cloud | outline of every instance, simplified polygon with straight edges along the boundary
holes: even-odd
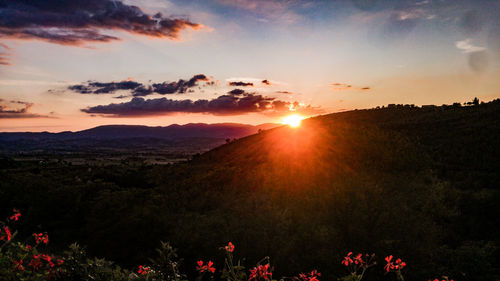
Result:
[[[332,86],[332,90],[336,91],[355,90],[362,91],[371,90],[371,87],[355,87],[349,84],[341,83],[332,83],[331,86]]]
[[[470,38],[467,38],[467,39],[459,41],[456,42],[455,45],[458,49],[462,50],[463,53],[468,53],[484,51],[486,50],[486,48],[478,46],[473,45]]]
[[[46,118],[50,116],[46,116],[35,114],[29,112],[34,103],[30,103],[22,101],[6,101],[0,98],[0,119],[24,118],[35,118],[44,117]],[[21,105],[22,107],[20,108],[15,105]]]
[[[139,7],[125,4],[118,0],[82,0],[60,1],[34,1],[13,0],[0,3],[0,35],[5,38],[24,39],[35,39],[62,45],[82,45],[89,42],[108,42],[120,39],[112,35],[103,34],[102,31],[109,30],[125,31],[134,34],[143,35],[160,38],[178,39],[182,30],[187,28],[200,29],[202,25],[191,21],[185,18],[178,18],[166,17],[159,13],[152,15],[143,12]]]
[[[8,51],[11,49],[5,44],[0,42],[0,65],[10,65],[9,59],[7,58],[8,54]]]
[[[203,74],[199,74],[194,76],[190,79],[186,81],[182,79],[180,79],[176,82],[168,82],[170,83],[165,82],[151,85],[153,86],[153,91],[162,95],[167,94],[180,93],[184,93],[190,88],[197,86],[197,82],[200,81],[209,81],[209,79]]]
[[[380,25],[382,27],[381,32],[377,34],[387,40],[399,40],[408,36],[420,24],[440,16],[443,4],[435,1],[408,1],[378,1],[381,5],[370,12],[365,12],[366,16],[375,19],[385,19],[383,24]],[[376,28],[379,25],[375,25]]]
[[[276,93],[283,94],[292,94],[292,92],[286,91],[276,91]]]
[[[179,79],[178,81],[170,82],[155,83],[151,85],[147,85],[131,80],[126,80],[119,82],[106,82],[88,81],[83,84],[69,85],[67,89],[80,94],[113,94],[117,91],[123,90],[130,91],[133,96],[146,96],[155,93],[163,95],[167,94],[184,93],[188,91],[192,88],[198,86],[198,82],[201,81],[210,82],[206,75],[202,74],[198,74],[187,80]]]
[[[93,81],[89,81],[86,85],[82,84],[68,86],[68,89],[77,92],[81,94],[109,94],[119,90],[133,90],[141,86],[142,84],[137,82],[126,80],[128,81],[114,82],[108,82],[106,83]]]
[[[271,85],[271,82],[269,80],[265,79],[261,81],[261,83],[267,85]]]
[[[228,85],[231,86],[241,86],[245,87],[249,86],[251,87],[255,85],[251,82],[235,81],[230,82],[232,81],[228,82]]]
[[[215,115],[238,115],[250,113],[275,114],[290,112],[300,112],[306,114],[313,114],[322,112],[319,108],[308,105],[303,105],[297,102],[284,101],[254,93],[248,93],[239,89],[234,90],[229,93],[210,100],[202,99],[194,101],[189,99],[179,100],[175,100],[164,98],[151,99],[145,100],[144,98],[134,97],[130,102],[117,103],[113,103],[106,105],[100,105],[83,109],[80,111],[90,114],[99,114],[112,117],[135,117],[161,115],[167,115],[177,113],[201,113]]]
[[[9,59],[7,58],[6,58],[4,53],[0,53],[0,65],[10,65]]]
[[[282,22],[285,23],[293,23],[302,17],[293,9],[306,7],[304,1],[292,0],[216,0],[219,4],[244,10],[259,15],[258,20],[262,22],[268,22],[269,20]]]
[[[245,91],[241,89],[234,89],[228,92],[229,95],[236,95],[236,96],[240,95],[244,95],[245,93]]]

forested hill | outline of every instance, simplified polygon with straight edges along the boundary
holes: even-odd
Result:
[[[455,280],[498,280],[499,246],[500,233],[497,209],[500,204],[499,176],[500,150],[500,99],[491,102],[472,106],[413,107],[396,105],[377,109],[351,111],[320,116],[305,120],[298,129],[284,126],[268,130],[224,144],[187,162],[173,165],[152,165],[66,166],[56,162],[43,166],[6,160],[0,169],[0,205],[6,214],[13,206],[22,210],[27,229],[35,227],[51,234],[54,249],[63,248],[75,240],[86,246],[91,254],[108,258],[128,267],[146,262],[161,240],[171,242],[184,260],[184,271],[194,276],[190,270],[198,259],[213,259],[216,265],[224,263],[223,256],[214,253],[219,246],[231,241],[237,246],[237,255],[245,266],[250,267],[265,256],[270,256],[275,270],[274,277],[317,269],[323,273],[324,280],[335,280],[346,273],[339,260],[349,251],[376,253],[381,264],[388,254],[404,258],[408,265],[405,280],[428,280],[437,274],[451,277]],[[388,280],[384,274],[368,273],[366,280]]]
[[[298,152],[323,154],[334,148],[333,142],[325,143],[319,139],[328,138],[338,130],[343,131],[346,127],[371,128],[377,128],[389,132],[397,132],[399,136],[407,138],[424,150],[432,160],[432,166],[443,179],[450,180],[463,189],[497,188],[500,181],[500,126],[500,99],[492,101],[474,106],[465,106],[451,105],[417,107],[405,105],[396,105],[376,109],[358,110],[330,114],[304,120],[301,128],[295,129],[284,127],[268,130],[264,134],[250,136],[236,143],[218,148],[205,154],[199,161],[212,161],[219,162],[220,159],[231,158],[235,161],[240,161],[258,164],[261,157],[269,157],[283,150],[291,152],[296,152],[293,147],[287,147],[290,143],[280,143],[280,138],[285,142],[290,142],[304,150]],[[313,137],[317,143],[311,143],[311,147],[306,148],[307,143],[300,143],[299,138],[307,139],[311,142]],[[279,160],[287,163],[287,158]],[[238,154],[240,157],[231,157]],[[321,145],[326,146],[319,149]]]

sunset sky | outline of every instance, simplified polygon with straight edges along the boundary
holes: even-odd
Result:
[[[0,0],[0,131],[50,131],[79,130],[106,124],[135,124],[161,126],[172,124],[234,122],[252,124],[278,122],[284,116],[294,113],[309,116],[358,108],[369,108],[390,103],[437,104],[471,101],[474,97],[487,101],[500,97],[500,1],[480,1],[426,0],[417,1],[347,0],[343,1],[247,0],[124,0],[54,0],[42,1]]]

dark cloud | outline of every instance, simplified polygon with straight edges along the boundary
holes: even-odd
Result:
[[[121,95],[117,96],[113,97],[113,98],[118,99],[128,98],[130,96],[124,95]]]
[[[363,90],[361,91],[371,90],[371,87],[355,87],[349,84],[341,83],[332,83],[331,86],[332,86],[332,90],[338,91],[353,90]]]
[[[186,81],[186,80],[181,79],[176,82],[169,82],[157,83],[152,85],[154,92],[164,95],[165,94],[184,93],[190,88],[197,86],[197,81],[210,81],[204,74],[199,74],[194,76],[190,79]]]
[[[41,115],[28,112],[34,104],[22,101],[10,101],[8,102],[0,98],[0,119],[22,118],[26,118],[49,117]],[[15,105],[21,105],[22,107],[20,108]]]
[[[152,94],[154,91],[153,87],[149,86],[140,85],[139,87],[135,88],[133,92],[133,96],[146,96]]]
[[[112,94],[120,90],[130,91],[132,95],[137,97],[142,96],[146,96],[154,93],[163,94],[185,93],[191,88],[198,86],[198,81],[209,81],[207,77],[203,74],[198,74],[187,80],[180,79],[174,82],[169,82],[157,83],[150,85],[145,85],[136,81],[128,80],[117,82],[104,82],[88,81],[87,83],[67,86],[69,90],[82,94]]]
[[[151,99],[146,100],[135,96],[130,102],[114,103],[106,105],[100,105],[80,110],[89,114],[100,114],[115,117],[134,117],[158,115],[166,115],[176,113],[200,113],[216,115],[237,115],[249,113],[257,113],[272,114],[290,112],[290,111],[312,114],[322,112],[318,109],[309,105],[305,106],[295,102],[284,101],[254,93],[248,93],[244,92],[240,94],[233,94],[229,93],[210,100],[202,99],[194,101],[188,99],[182,100],[174,100],[165,98]]]
[[[255,85],[251,82],[235,81],[233,82],[229,82],[228,85],[231,86],[242,86],[244,87],[249,86],[251,87]]]
[[[267,85],[271,85],[271,82],[269,80],[265,79],[261,81],[261,83]]]
[[[68,1],[52,0],[42,1],[20,0],[0,1],[0,33],[3,37],[21,39],[36,39],[63,45],[79,45],[89,42],[107,42],[120,39],[100,32],[104,30],[119,30],[131,33],[161,38],[178,39],[180,31],[186,28],[199,29],[202,25],[183,18],[174,18],[166,17],[159,13],[152,15],[143,12],[139,7],[125,4],[118,0],[74,0]]]
[[[227,93],[230,95],[240,96],[238,95],[244,95],[245,93],[245,91],[241,89],[234,89],[230,91]]]
[[[341,91],[344,90],[348,90],[352,89],[352,85],[341,83],[332,83],[331,86],[333,86],[333,90]]]
[[[82,94],[109,94],[119,90],[133,90],[141,86],[143,84],[136,82],[132,81],[110,82],[105,83],[101,82],[90,81],[85,85],[73,85],[68,87],[70,90],[78,92]]]

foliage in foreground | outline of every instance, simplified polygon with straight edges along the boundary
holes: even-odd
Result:
[[[59,255],[51,254],[46,247],[50,241],[47,233],[34,233],[27,241],[21,242],[16,239],[17,231],[13,232],[12,225],[19,221],[21,213],[15,208],[14,213],[5,221],[0,221],[0,280],[20,280],[27,281],[50,280],[114,280],[187,281],[187,276],[179,271],[180,261],[175,250],[169,243],[161,242],[161,246],[157,250],[157,256],[149,261],[149,265],[139,265],[135,272],[124,269],[104,259],[89,258],[86,252],[76,243],[71,245],[68,250]],[[225,252],[224,266],[218,271],[214,264],[211,260],[205,261],[201,260],[197,261],[196,269],[198,273],[197,281],[212,280],[217,279],[229,281],[273,281],[273,268],[269,257],[264,258],[247,271],[240,260],[236,262],[233,255],[236,246],[230,241],[226,246],[219,248]],[[368,269],[377,266],[375,254],[360,254],[354,255],[350,251],[341,262],[349,271],[349,275],[338,279],[342,281],[361,281]],[[393,273],[398,281],[404,281],[403,270],[407,263],[390,255],[385,258],[386,263],[383,269],[387,275]],[[296,276],[290,277],[282,277],[279,281],[318,281],[322,274],[315,269],[308,273],[300,273]],[[453,281],[444,276],[442,281]]]

